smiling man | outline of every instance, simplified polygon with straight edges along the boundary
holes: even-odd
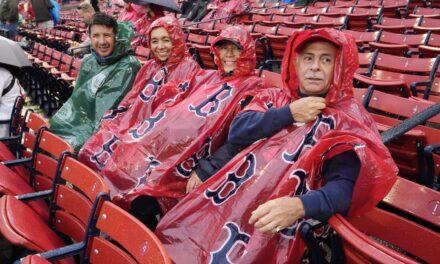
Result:
[[[89,35],[92,47],[90,55],[84,57],[73,93],[69,99],[50,120],[51,126],[51,131],[67,140],[77,151],[91,135],[95,132],[99,125],[100,120],[106,110],[115,108],[130,89],[137,73],[140,68],[140,64],[134,56],[128,39],[117,39],[118,25],[114,18],[102,13],[97,13],[92,19],[89,25]]]

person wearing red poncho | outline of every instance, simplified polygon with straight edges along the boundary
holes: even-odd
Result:
[[[135,4],[123,2],[124,8],[122,12],[118,15],[117,20],[119,22],[130,22],[134,23],[135,22],[142,17],[143,13],[143,7]]]
[[[165,93],[161,91],[161,87],[166,83],[172,81],[187,87],[188,82],[200,69],[199,65],[192,59],[186,47],[184,40],[184,34],[176,19],[167,16],[160,18],[153,22],[147,34],[150,40],[148,44],[152,54],[152,58],[139,70],[132,88],[124,98],[115,110],[111,110],[106,112],[101,120],[99,129],[93,136],[89,138],[80,151],[78,155],[79,160],[93,169],[97,171],[101,170],[124,133],[136,124],[149,117],[156,107],[166,100],[173,98],[177,95],[184,96],[190,89],[183,90],[179,93],[173,94],[168,89]]]
[[[288,43],[282,66],[282,78],[285,89],[268,89],[257,95],[235,120],[230,132],[228,141],[233,144],[239,142],[249,145],[206,181],[191,192],[159,222],[156,233],[175,263],[299,263],[304,254],[305,244],[297,233],[300,223],[310,218],[326,220],[334,213],[343,213],[348,217],[359,215],[372,208],[388,193],[396,179],[397,169],[387,149],[382,143],[374,121],[367,112],[353,97],[352,82],[354,73],[358,66],[357,48],[353,37],[333,29],[318,29],[294,33]],[[260,131],[247,130],[235,122],[240,121]],[[259,126],[264,123],[272,123],[273,127]],[[271,116],[274,120],[268,120],[266,116]],[[304,104],[310,107],[306,110]]]
[[[161,6],[153,4],[141,5],[142,8],[137,8],[137,15],[139,18],[135,21],[133,21],[133,27],[136,32],[136,36],[132,40],[132,45],[142,45],[147,46],[147,33],[152,23],[157,19],[164,16],[163,8]]]
[[[250,5],[249,0],[213,0],[207,7],[210,11],[201,21],[207,21],[215,19],[222,23],[239,23],[243,20],[248,19],[246,16],[250,10]]]
[[[223,31],[212,43],[211,49],[219,69],[208,71],[195,77],[190,84],[192,88],[189,95],[179,100],[171,100],[158,106],[150,117],[137,124],[124,135],[121,143],[101,171],[110,188],[111,196],[114,202],[125,208],[129,208],[133,204],[132,213],[140,219],[148,219],[148,210],[152,208],[151,201],[148,197],[155,197],[159,203],[163,214],[171,208],[186,194],[186,185],[188,178],[199,159],[206,157],[225,141],[230,123],[240,109],[240,103],[248,97],[253,96],[263,85],[261,78],[255,75],[256,56],[254,43],[250,34],[241,26],[231,26]],[[165,91],[175,89],[179,87],[170,83],[161,88]],[[145,214],[144,218],[138,214]]]

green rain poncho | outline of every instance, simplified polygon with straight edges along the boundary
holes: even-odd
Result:
[[[50,120],[51,130],[53,132],[66,140],[78,151],[84,143],[97,129],[101,118],[106,110],[116,107],[130,89],[137,73],[141,66],[137,59],[132,54],[129,41],[125,39],[117,39],[114,50],[111,56],[104,61],[100,61],[93,53],[83,59],[80,70],[74,90],[70,98],[58,111]],[[121,36],[120,31],[117,36]]]

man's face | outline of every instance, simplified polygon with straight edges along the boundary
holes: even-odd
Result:
[[[172,49],[173,49],[173,45],[170,37],[168,33],[162,26],[151,31],[150,40],[150,46],[153,53],[160,61],[164,62],[168,60],[171,55]]]
[[[229,72],[235,70],[237,62],[241,54],[242,50],[231,42],[226,42],[221,45],[220,45],[218,49],[219,55],[220,60],[223,66],[223,68],[225,72]]]
[[[115,35],[112,28],[111,27],[107,27],[103,25],[94,25],[91,27],[90,34],[90,38],[92,46],[96,53],[102,57],[105,57],[110,55],[113,51],[115,44]]]
[[[312,95],[322,94],[327,92],[333,79],[333,72],[337,48],[331,43],[324,41],[316,41],[306,45],[298,55],[295,65],[296,69],[296,73],[299,81],[300,91],[305,94]]]
[[[91,24],[90,23],[93,17],[94,13],[86,10],[80,10],[82,9],[78,10],[78,14],[83,21],[87,24]]]

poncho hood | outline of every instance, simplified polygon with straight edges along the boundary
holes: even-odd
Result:
[[[155,20],[151,25],[147,32],[148,39],[151,39],[151,33],[154,29],[162,27],[167,31],[171,39],[173,46],[172,52],[170,57],[165,64],[165,66],[178,63],[185,57],[191,57],[186,47],[184,34],[177,20],[173,17],[165,16],[167,17],[162,17]],[[159,64],[164,64],[152,53],[151,53],[154,60]],[[148,42],[148,48],[152,49],[150,42]]]
[[[295,72],[296,70],[294,63],[298,54],[298,50],[311,40],[321,39],[334,44],[339,47],[336,55],[333,79],[326,97],[327,104],[332,104],[339,101],[348,99],[353,97],[353,92],[352,88],[353,76],[358,66],[358,54],[356,49],[355,40],[352,36],[333,29],[319,29],[315,30],[308,30],[300,32],[295,32],[289,40],[282,64],[282,70],[281,74],[285,92],[293,98],[298,99],[299,82]]]
[[[113,64],[118,61],[125,56],[135,54],[130,44],[130,40],[134,35],[134,30],[132,26],[128,23],[118,22],[118,27],[114,49],[111,55],[105,58],[100,56],[94,51],[93,47],[91,47],[92,54],[95,58],[99,65],[104,66]]]
[[[231,76],[225,77],[228,79],[233,79],[239,76],[250,75],[254,75],[254,71],[256,66],[256,56],[255,45],[253,40],[251,36],[243,27],[239,26],[231,26],[226,29],[222,31],[220,35],[216,38],[214,40],[211,45],[211,51],[214,55],[214,59],[215,63],[218,67],[218,71],[225,76],[225,72],[219,56],[218,46],[215,45],[219,42],[226,40],[230,40],[234,42],[239,43],[243,49],[239,58],[238,59],[236,68]]]

